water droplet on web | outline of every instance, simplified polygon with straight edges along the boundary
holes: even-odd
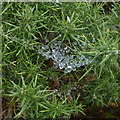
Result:
[[[53,54],[54,54],[56,50],[54,49],[52,49]]]
[[[57,46],[59,44],[56,42],[54,42],[54,45]]]
[[[78,40],[80,37],[80,35],[77,35]]]
[[[68,73],[72,71],[72,69],[66,68],[65,67],[64,73]]]
[[[77,64],[77,68],[78,67],[82,66],[82,64],[80,60]]]
[[[81,66],[84,66],[86,64],[83,62],[82,61]]]
[[[39,48],[38,53],[41,54],[42,52],[41,48],[40,50]]]
[[[92,42],[93,43],[96,41],[93,39]]]
[[[49,49],[49,46],[47,45],[46,44],[44,48],[45,50]]]
[[[45,46],[42,46],[42,49],[45,50],[46,49]]]
[[[76,68],[74,66],[72,70],[75,71],[76,71]]]
[[[68,73],[72,71],[72,66],[67,66],[65,69],[67,73],[68,71]]]
[[[60,63],[59,66],[60,69],[62,69],[66,66],[65,65],[64,63]]]
[[[67,20],[70,24],[70,18],[71,17],[67,16]]]
[[[65,58],[62,56],[63,55],[59,56],[58,61],[59,62],[60,62]]]
[[[91,59],[89,59],[89,63],[92,63],[94,61]]]
[[[67,47],[62,48],[65,50],[66,50],[69,48]]]
[[[88,43],[85,42],[81,44],[83,45],[84,46]]]
[[[46,38],[45,41],[47,44],[49,41],[49,39]]]
[[[42,55],[46,57],[47,57],[46,53],[44,52],[42,52]]]
[[[70,49],[68,49],[67,48],[66,53],[69,53],[70,51]]]

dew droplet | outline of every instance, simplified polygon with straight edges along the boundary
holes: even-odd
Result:
[[[60,69],[62,69],[66,66],[65,65],[64,63],[60,63],[59,66]]]

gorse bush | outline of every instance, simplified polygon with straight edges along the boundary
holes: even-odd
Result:
[[[8,103],[15,102],[15,107],[13,111],[13,116],[16,118],[20,117],[27,118],[60,118],[58,117],[69,118],[73,114],[83,113],[84,107],[88,105],[103,106],[107,103],[111,103],[113,102],[119,105],[120,97],[120,84],[119,80],[120,76],[119,74],[120,69],[119,52],[119,46],[120,36],[119,31],[120,25],[119,20],[119,3],[114,3],[110,13],[106,14],[103,6],[108,3],[92,5],[93,3],[54,3],[46,3],[3,3],[2,18],[3,34],[2,32],[3,46],[2,52],[3,56],[3,97],[9,96]],[[73,96],[71,100],[69,100],[65,92],[74,86],[75,82],[80,87],[76,88],[79,93]],[[64,84],[67,80],[68,78],[68,85]],[[90,76],[90,75],[94,77],[90,78],[85,77]],[[57,83],[56,88],[53,86]],[[58,78],[54,79],[56,75]],[[70,80],[74,78],[74,81]],[[61,89],[59,86],[61,83]]]
[[[107,105],[112,102],[114,102],[118,105],[119,104],[119,100],[120,96],[119,97],[120,87],[117,80],[114,79],[114,80],[108,78],[106,79],[102,79],[104,80],[93,82],[95,83],[86,84],[84,87],[85,94],[86,94],[84,99],[86,103],[90,103],[89,102],[98,106],[103,105],[101,106]],[[108,101],[108,104],[105,104],[105,102],[107,103]]]

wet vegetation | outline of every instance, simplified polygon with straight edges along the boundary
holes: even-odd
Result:
[[[73,3],[43,3],[45,2],[37,3],[19,3],[3,3],[2,18],[2,25],[3,31],[2,36],[3,44],[2,48],[3,62],[2,66],[3,72],[2,90],[3,119],[8,118],[67,118],[71,119],[78,118],[114,118],[119,119],[120,113],[120,52],[119,48],[120,44],[120,4],[118,3],[79,3],[71,2]]]

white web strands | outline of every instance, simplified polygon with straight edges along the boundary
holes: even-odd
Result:
[[[43,57],[44,55],[47,59],[51,58],[54,62],[54,65],[55,69],[59,67],[59,68],[64,70],[64,73],[68,73],[72,71],[75,71],[77,67],[78,68],[82,66],[87,65],[92,62],[92,58],[90,57],[91,56],[87,57],[83,55],[74,55],[74,54],[71,50],[70,48],[69,48],[60,41],[55,41],[53,42],[49,45],[39,46],[38,53],[42,55]],[[75,41],[73,44],[77,46],[78,45]],[[81,46],[83,47],[86,46],[82,44]]]

